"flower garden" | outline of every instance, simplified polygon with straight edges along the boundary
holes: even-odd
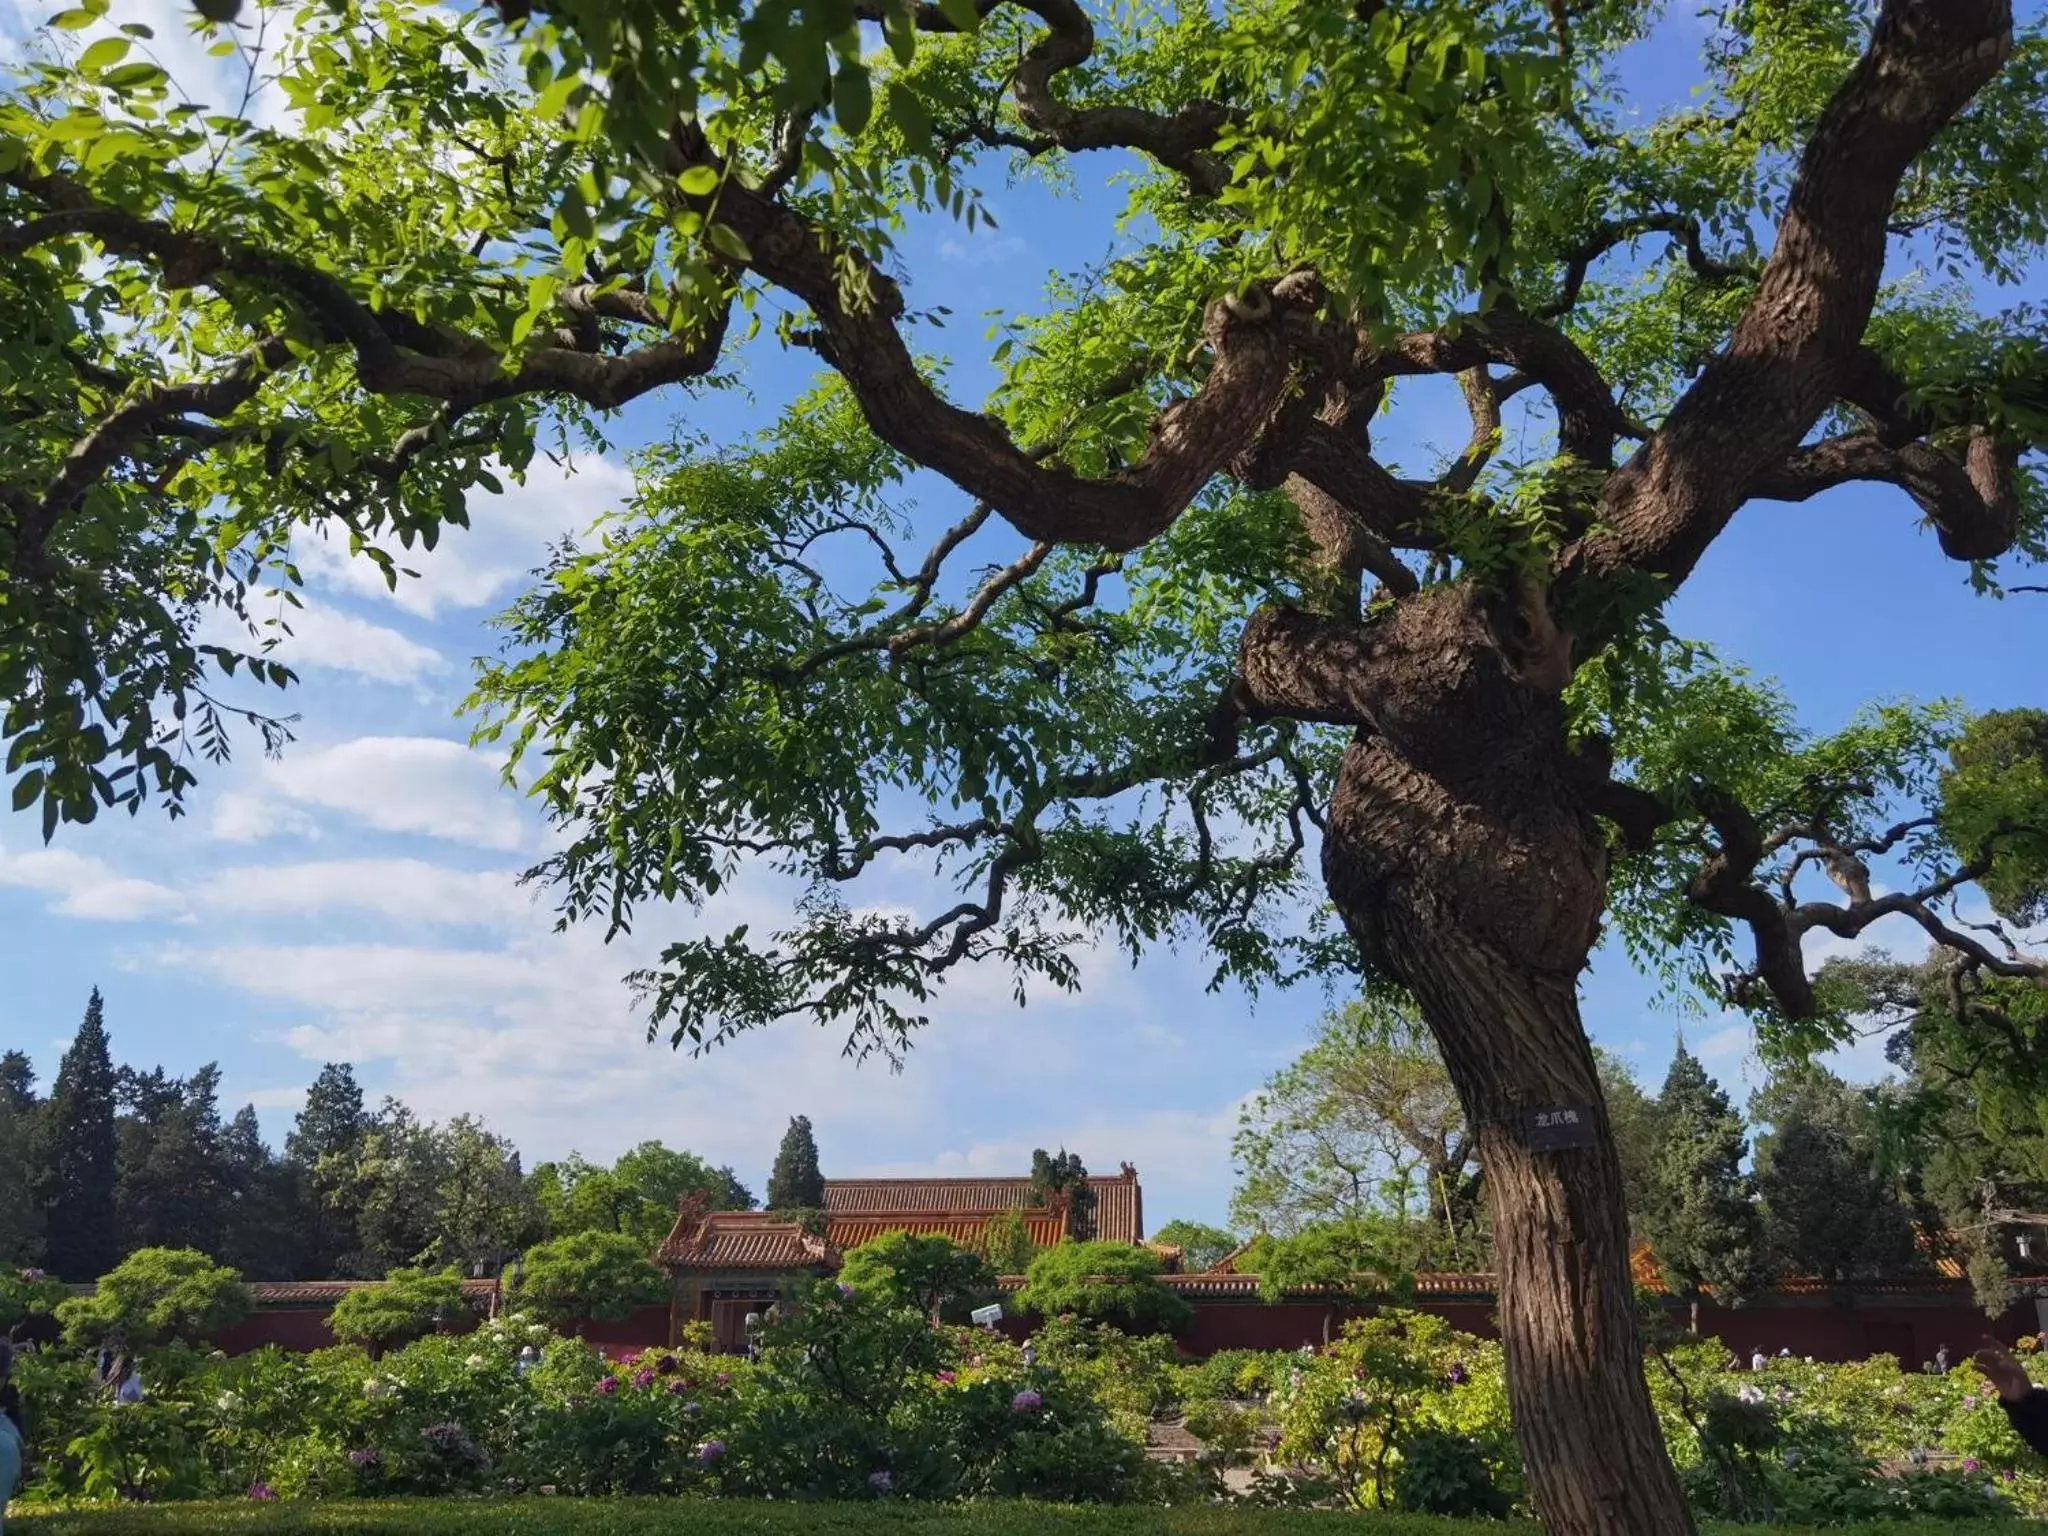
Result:
[[[459,1337],[429,1337],[377,1359],[355,1348],[228,1357],[173,1345],[146,1358],[147,1401],[118,1407],[95,1396],[89,1363],[59,1352],[23,1358],[17,1375],[30,1411],[35,1464],[12,1513],[29,1533],[183,1530],[638,1530],[694,1500],[693,1531],[893,1530],[908,1520],[932,1531],[1287,1532],[1321,1527],[1331,1508],[1372,1512],[1347,1530],[1438,1531],[1427,1517],[1510,1518],[1526,1513],[1499,1349],[1430,1317],[1393,1311],[1357,1324],[1317,1354],[1230,1354],[1188,1365],[1167,1342],[1065,1320],[1044,1327],[1030,1354],[990,1331],[936,1325],[883,1299],[828,1285],[771,1325],[757,1361],[707,1355],[701,1341],[612,1361],[517,1315]],[[1810,1527],[1914,1520],[1934,1527],[2048,1515],[2048,1466],[2025,1452],[1975,1369],[1908,1375],[1886,1358],[1839,1367],[1783,1361],[1760,1373],[1723,1371],[1720,1346],[1676,1342],[1655,1354],[1650,1380],[1674,1456],[1703,1519]],[[1171,1423],[1204,1449],[1184,1462],[1147,1457],[1147,1442]],[[1047,1506],[1117,1506],[1055,1515]]]

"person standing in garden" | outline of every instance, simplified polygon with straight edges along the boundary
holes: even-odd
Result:
[[[1975,1362],[1997,1391],[2003,1408],[2020,1438],[2037,1453],[2048,1456],[2048,1393],[2034,1384],[2018,1360],[2003,1348],[1994,1344],[1977,1351]]]
[[[14,1355],[12,1343],[0,1337],[0,1531],[4,1531],[7,1505],[21,1482],[25,1461],[25,1431],[19,1391],[12,1378]]]

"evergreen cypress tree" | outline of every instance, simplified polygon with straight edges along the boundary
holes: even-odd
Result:
[[[1774,1259],[1791,1273],[1843,1284],[1857,1281],[1895,1279],[1912,1272],[1917,1260],[1911,1217],[1885,1164],[1885,1144],[1874,1110],[1860,1091],[1816,1065],[1809,1064],[1779,1073],[1752,1103],[1753,1113],[1771,1129],[1759,1138],[1756,1161],[1766,1243]]]
[[[779,1147],[770,1175],[766,1204],[769,1210],[815,1210],[824,1207],[824,1182],[810,1120],[804,1116],[793,1117]]]
[[[295,1197],[310,1212],[302,1262],[309,1278],[341,1275],[345,1260],[358,1253],[362,1245],[360,1225],[342,1189],[352,1176],[356,1151],[373,1122],[349,1063],[326,1063],[315,1078],[285,1144],[285,1171],[297,1186]]]
[[[1743,1121],[1724,1092],[1680,1042],[1658,1103],[1654,1188],[1644,1224],[1655,1257],[1672,1292],[1692,1304],[1696,1325],[1698,1300],[1708,1287],[1725,1303],[1740,1303],[1761,1284],[1764,1272],[1761,1240],[1751,1181],[1740,1167],[1747,1150]]]
[[[45,1119],[45,1152],[40,1188],[46,1211],[45,1260],[51,1272],[74,1282],[94,1281],[113,1268],[123,1255],[123,1240],[117,1225],[116,1077],[104,1024],[102,996],[94,987],[79,1032],[62,1059]]]
[[[43,1212],[39,1196],[39,1159],[42,1153],[42,1105],[34,1091],[34,1069],[27,1055],[19,1050],[0,1053],[0,1171],[0,1246],[0,1265],[22,1267],[40,1262],[43,1255]]]

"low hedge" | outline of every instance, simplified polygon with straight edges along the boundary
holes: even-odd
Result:
[[[9,1516],[8,1531],[23,1536],[168,1536],[172,1533],[230,1533],[234,1536],[631,1536],[687,1530],[694,1536],[1134,1536],[1393,1536],[1534,1536],[1537,1527],[1377,1514],[1200,1508],[1081,1509],[1016,1503],[953,1507],[871,1504],[842,1505],[739,1501],[525,1499],[477,1501],[430,1500],[336,1501],[267,1504],[248,1501],[86,1509]],[[1857,1526],[1858,1536],[2039,1536],[2041,1526],[2024,1522],[1989,1521]],[[1731,1536],[1753,1528],[1707,1526],[1705,1530]],[[1800,1536],[1788,1528],[1774,1528],[1774,1536]]]

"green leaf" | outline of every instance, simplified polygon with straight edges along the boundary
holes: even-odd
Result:
[[[913,61],[917,44],[915,22],[907,5],[891,4],[885,11],[882,23],[885,39],[897,63],[905,67]]]
[[[679,186],[686,195],[697,197],[709,196],[717,187],[719,182],[718,172],[710,166],[698,165],[686,169],[678,179]]]
[[[107,73],[102,82],[107,86],[118,91],[129,91],[165,83],[169,78],[160,67],[152,63],[138,61],[123,65]]]
[[[938,0],[939,10],[959,31],[971,33],[979,29],[981,19],[974,0]]]
[[[124,37],[109,37],[100,39],[88,46],[80,58],[78,67],[82,73],[97,74],[120,62],[132,50],[132,41]]]
[[[835,77],[832,101],[835,120],[849,136],[858,136],[866,127],[872,112],[872,87],[865,65],[853,63],[843,67]]]
[[[41,769],[31,769],[18,778],[12,791],[12,809],[17,812],[23,811],[33,804],[42,791],[46,776]]]
[[[724,224],[712,224],[707,231],[708,241],[714,248],[735,261],[744,263],[752,261],[752,253],[740,235]]]
[[[92,10],[84,8],[74,8],[59,13],[51,18],[47,24],[56,29],[71,31],[81,30],[93,24],[97,16]]]

